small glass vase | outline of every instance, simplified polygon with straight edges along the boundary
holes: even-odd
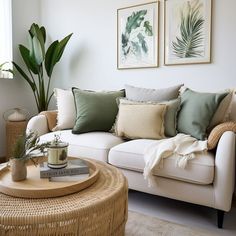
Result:
[[[14,158],[15,159],[11,159],[10,162],[11,169],[12,181],[17,182],[17,181],[21,181],[25,180],[27,176],[27,172],[26,161],[24,159],[20,159]]]

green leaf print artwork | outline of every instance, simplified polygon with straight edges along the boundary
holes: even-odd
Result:
[[[174,41],[172,41],[172,47],[174,55],[178,57],[179,58],[190,58],[202,56],[204,51],[203,48],[203,39],[204,41],[203,32],[204,20],[202,15],[200,9],[202,6],[199,2],[199,1],[192,2],[188,1],[187,3],[183,4],[183,6],[180,13],[181,17],[179,32],[180,32],[180,35],[176,37]]]
[[[142,57],[143,55],[147,54],[149,49],[146,41],[147,37],[152,37],[153,35],[153,28],[151,24],[148,20],[144,20],[147,14],[147,10],[139,10],[141,11],[132,12],[132,14],[128,16],[126,20],[126,24],[124,30],[121,35],[122,53],[125,59],[129,56],[133,56],[138,59]]]

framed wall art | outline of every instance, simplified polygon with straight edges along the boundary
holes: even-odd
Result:
[[[119,9],[117,11],[117,69],[132,69],[139,68],[158,67],[158,40],[159,28],[158,24],[159,12],[159,2],[152,2],[150,3],[137,5]]]
[[[166,0],[165,3],[165,65],[187,64],[204,63],[211,63],[211,24],[212,0]]]

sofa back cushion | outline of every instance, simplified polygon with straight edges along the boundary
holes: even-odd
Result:
[[[76,112],[76,119],[75,124],[73,128],[72,133],[77,134],[95,131],[109,131],[114,123],[118,110],[118,106],[116,102],[116,97],[124,97],[124,90],[119,91],[99,92],[81,90],[77,88],[72,88],[73,93],[75,102]]]
[[[158,102],[162,101],[166,101],[170,100],[175,99],[178,97],[180,88],[184,85],[182,83],[181,85],[177,85],[172,87],[159,89],[156,89],[142,88],[129,85],[125,85],[126,97],[126,98],[130,100],[142,102],[153,101]]]
[[[151,139],[160,139],[165,138],[164,131],[164,118],[166,109],[166,105],[160,104],[127,104],[121,103],[119,106],[119,111],[118,115],[115,129],[118,136],[130,139],[144,138]]]
[[[180,110],[178,116],[178,122],[177,129],[179,133],[189,134],[197,139],[204,140],[206,136],[206,131],[215,112],[219,105],[222,100],[228,93],[202,93],[193,91],[187,88],[181,95],[181,101]]]

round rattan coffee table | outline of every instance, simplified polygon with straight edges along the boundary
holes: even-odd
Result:
[[[89,187],[76,193],[60,197],[39,199],[19,198],[13,197],[0,193],[0,236],[10,235],[21,236],[53,235],[87,236],[102,235],[100,236],[124,235],[127,218],[128,187],[126,179],[120,171],[114,167],[98,161],[94,161],[100,170],[99,177],[96,182]]]

